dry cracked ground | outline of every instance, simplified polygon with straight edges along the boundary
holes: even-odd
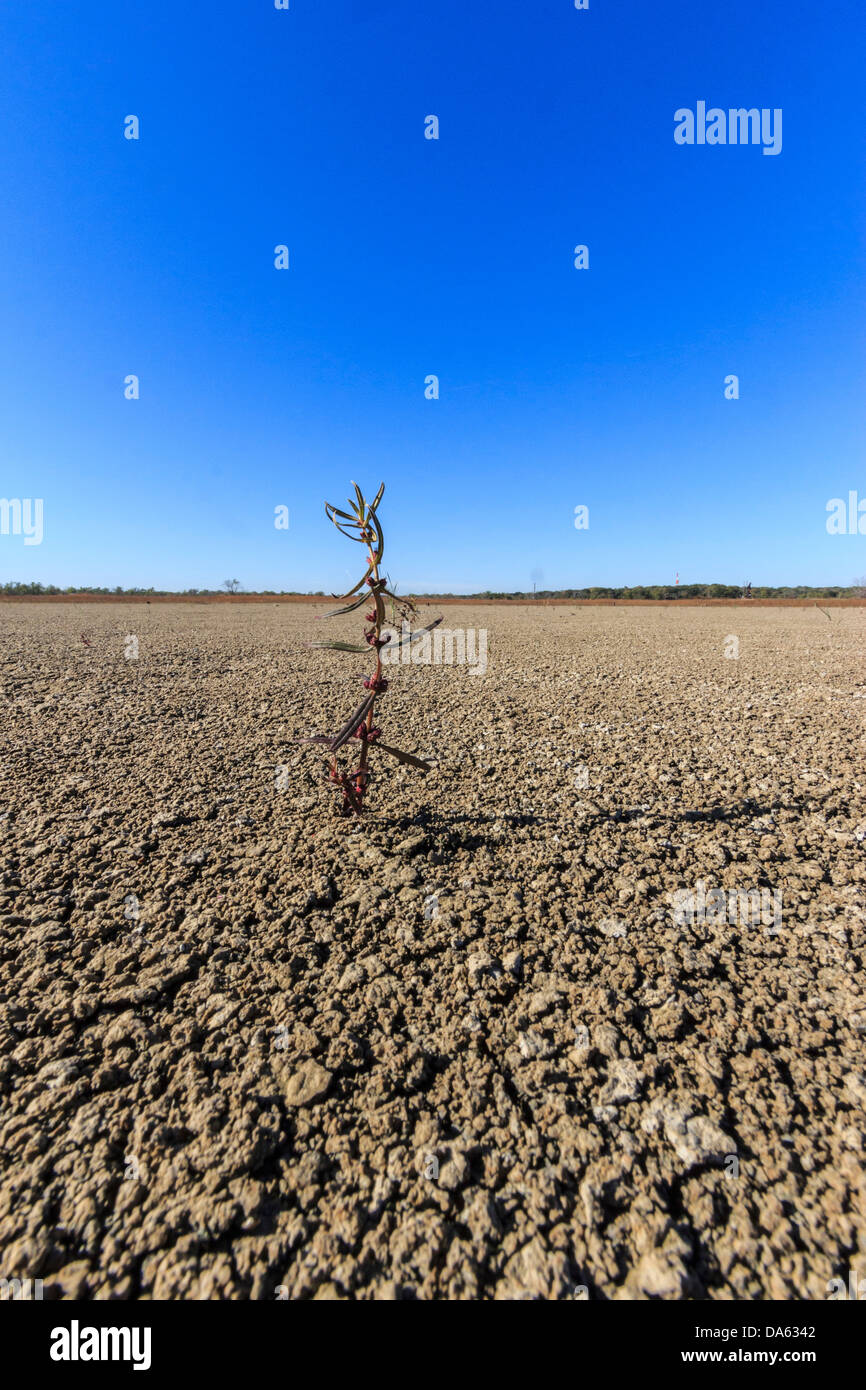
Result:
[[[295,735],[336,729],[358,700],[364,658],[306,648],[321,632],[308,605],[146,605],[3,605],[0,611],[4,708],[0,970],[0,1275],[42,1278],[46,1299],[824,1299],[829,1279],[866,1272],[863,1153],[866,1025],[863,742],[865,609],[483,607],[447,608],[446,623],[489,630],[488,672],[412,664],[395,672],[379,720],[390,740],[436,761],[429,777],[390,764],[372,787],[370,817],[358,825],[337,819],[318,750],[296,746]],[[780,922],[744,922],[729,891],[688,922],[672,914],[672,894],[697,888],[782,893]],[[350,617],[332,635],[352,636]]]

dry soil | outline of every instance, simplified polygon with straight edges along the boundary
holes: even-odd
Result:
[[[863,763],[865,610],[710,608],[448,607],[446,623],[489,630],[488,672],[413,664],[395,670],[378,719],[385,738],[436,762],[428,777],[378,759],[368,819],[338,820],[319,751],[294,744],[296,734],[334,731],[360,699],[365,658],[307,649],[322,628],[307,605],[5,605],[0,605],[3,693],[0,914],[0,1276],[43,1278],[45,1298],[824,1299],[831,1278],[866,1273],[864,1118],[866,772]],[[671,895],[700,888],[781,893],[779,922],[674,918]],[[355,614],[328,631],[351,639]]]

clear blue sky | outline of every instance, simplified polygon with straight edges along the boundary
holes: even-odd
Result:
[[[81,584],[213,587],[233,575],[247,588],[340,589],[356,565],[356,550],[327,524],[321,502],[345,498],[352,477],[373,491],[384,477],[388,570],[403,590],[477,590],[662,582],[845,583],[866,570],[866,537],[826,534],[826,501],[866,487],[864,460],[864,16],[862,0],[728,0],[722,5],[597,0],[578,12],[570,0],[293,0],[287,13],[265,0],[52,4],[5,0],[0,13],[4,79],[0,108],[0,461],[0,496],[44,498],[43,544],[0,535],[0,578]],[[673,112],[698,103],[783,109],[783,148],[677,146]],[[590,246],[590,270],[573,269],[575,244]],[[124,400],[124,377],[139,375],[141,399]],[[274,269],[274,246],[290,246],[290,270]],[[123,139],[126,115],[140,116],[140,140]],[[273,528],[276,505],[290,507],[290,530]],[[440,400],[424,399],[427,374],[440,376]],[[740,400],[724,399],[724,378],[739,375]],[[424,139],[426,115],[439,115],[440,140]],[[574,529],[576,505],[590,507],[589,531]]]

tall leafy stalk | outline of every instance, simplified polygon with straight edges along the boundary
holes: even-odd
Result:
[[[399,641],[384,639],[382,633],[386,615],[385,598],[391,599],[401,620],[418,612],[410,600],[397,598],[380,572],[384,551],[384,537],[377,511],[386,486],[382,483],[372,503],[367,503],[359,487],[353,482],[355,499],[348,499],[349,513],[326,502],[326,514],[341,533],[367,547],[367,567],[360,580],[337,601],[344,605],[322,616],[337,617],[356,610],[369,601],[373,607],[365,615],[368,626],[364,631],[365,646],[339,641],[315,642],[311,646],[350,653],[362,653],[370,649],[375,654],[375,666],[371,674],[363,679],[365,698],[333,736],[319,735],[299,740],[304,743],[325,745],[330,756],[328,776],[343,792],[342,814],[357,815],[361,813],[372,773],[369,761],[371,747],[376,746],[402,764],[412,766],[426,773],[432,764],[381,741],[381,729],[375,724],[376,703],[389,686],[382,669],[382,651],[387,647],[389,653],[430,631],[442,618]],[[353,739],[361,743],[356,766],[348,771],[340,768],[337,754]]]

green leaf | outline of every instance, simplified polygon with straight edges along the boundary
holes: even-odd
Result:
[[[348,527],[359,530],[364,530],[365,524],[361,514],[353,516],[340,510],[330,503],[325,503],[326,514],[338,530],[348,538],[358,542],[362,541],[362,535],[353,536],[337,518],[341,517]]]
[[[357,517],[344,512],[332,504],[324,503],[326,511],[330,519],[333,519],[332,514],[339,516],[349,522],[357,524]]]
[[[376,697],[376,690],[369,693],[356,710],[332,739],[329,745],[329,751],[335,752],[354,735],[359,726],[363,722],[373,705]]]
[[[375,513],[370,513],[370,522],[376,534],[377,540],[377,546],[375,554],[375,559],[377,564],[381,562],[384,549],[384,538],[382,529],[377,516]]]
[[[444,620],[441,616],[430,624],[422,628],[417,629],[406,638],[397,641],[391,640],[381,649],[382,653],[394,651],[405,646],[409,646],[419,638],[431,631]]]
[[[372,565],[369,565],[363,576],[361,578],[347,593],[340,597],[341,601],[352,597],[366,581],[372,570]]]
[[[318,616],[318,619],[328,618],[345,614],[353,611],[375,598],[382,586],[381,580],[369,590],[363,593],[352,602],[345,606]],[[351,593],[340,597],[347,598],[352,597]],[[384,616],[384,609],[382,605],[382,616]],[[377,600],[377,604],[381,604],[381,600]]]
[[[365,593],[351,603],[347,605],[318,616],[318,619],[324,619],[345,614],[353,611],[364,604],[367,600],[367,594]]]
[[[365,543],[363,535],[360,534],[356,536],[350,534],[350,533],[340,522],[334,521],[334,524],[339,531],[348,538],[360,543]]]

